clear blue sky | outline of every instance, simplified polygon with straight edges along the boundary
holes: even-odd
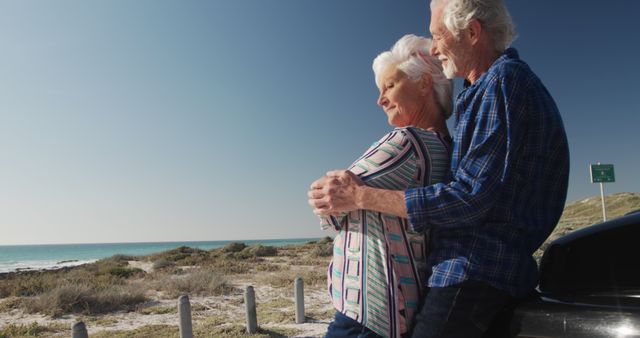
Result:
[[[383,111],[376,106],[377,91],[371,70],[371,60],[405,33],[428,34],[429,10],[426,0],[271,0],[169,1],[160,0],[66,1],[0,1],[0,244],[255,239],[323,236],[305,198],[309,184],[327,170],[345,167],[389,129]],[[507,0],[519,34],[514,46],[552,92],[563,116],[570,143],[572,165],[568,201],[599,195],[599,187],[589,183],[588,164],[598,162],[615,164],[617,182],[605,185],[605,192],[639,191],[640,101],[638,94],[640,31],[636,24],[640,1],[575,2]]]

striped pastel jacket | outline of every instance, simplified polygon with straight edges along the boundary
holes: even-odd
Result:
[[[421,298],[425,279],[428,273],[426,263],[428,235],[411,232],[406,219],[368,210],[358,210],[337,217],[323,218],[321,223],[324,229],[332,228],[340,232],[335,236],[333,258],[328,270],[328,289],[336,309],[383,337],[399,337],[410,329]],[[443,181],[447,176],[450,159],[450,141],[437,133],[413,127],[395,129],[370,147],[349,169],[360,177],[367,186],[392,190],[404,190]]]

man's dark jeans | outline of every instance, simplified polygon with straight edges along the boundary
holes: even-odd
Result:
[[[485,283],[474,281],[467,281],[454,286],[429,289],[416,319],[416,324],[413,330],[412,338],[473,338],[478,337],[496,338],[509,337],[509,319],[498,318],[497,314],[501,313],[513,303],[513,299],[508,293],[494,288]]]
[[[363,326],[356,321],[339,312],[336,312],[335,318],[330,324],[327,331],[325,338],[383,338],[369,329]]]

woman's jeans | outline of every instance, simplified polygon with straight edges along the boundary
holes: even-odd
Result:
[[[509,337],[509,318],[495,318],[505,307],[513,304],[513,298],[507,293],[492,287],[485,283],[473,281],[466,281],[460,284],[448,287],[430,288],[416,318],[416,324],[413,330],[412,338],[464,338],[487,337],[495,338]]]
[[[325,338],[381,338],[381,337],[369,329],[363,326],[356,321],[339,312],[336,312],[334,320],[330,323],[326,334]]]

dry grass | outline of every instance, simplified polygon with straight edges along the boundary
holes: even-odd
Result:
[[[291,266],[283,264],[271,262],[268,262],[270,263],[256,265],[255,268],[258,272],[281,272],[279,273],[285,272],[291,270]]]
[[[97,287],[94,285],[86,283],[79,284],[71,283],[68,283],[59,285],[51,290],[31,299],[24,300],[24,307],[28,312],[45,314],[55,317],[70,313],[87,314],[96,314],[107,313],[119,310],[129,310],[134,309],[136,305],[147,300],[142,290],[136,288],[129,285],[115,285],[104,287]]]
[[[21,308],[24,301],[23,298],[17,297],[13,297],[13,296],[7,298],[0,302],[0,313],[5,312],[7,312],[16,309]]]
[[[170,298],[175,298],[183,294],[207,296],[214,295],[220,295],[231,292],[235,289],[227,283],[225,278],[221,276],[218,272],[207,269],[202,270],[197,270],[184,275],[176,276],[167,276],[155,282],[155,289],[162,291]]]
[[[70,330],[66,325],[53,324],[55,325],[40,325],[36,322],[28,324],[10,324],[0,329],[0,338],[32,337],[48,337],[53,334],[60,333]]]
[[[547,240],[534,255],[539,261],[545,248],[554,240],[567,234],[585,227],[602,222],[602,204],[600,196],[595,196],[589,198],[569,203],[565,208],[556,228]],[[624,215],[629,212],[636,210],[640,210],[640,194],[636,193],[619,193],[605,196],[605,201],[608,219],[613,219]]]
[[[91,335],[91,338],[147,338],[170,337],[179,337],[179,328],[175,325],[147,325],[134,330],[120,331],[104,331],[96,333]]]

